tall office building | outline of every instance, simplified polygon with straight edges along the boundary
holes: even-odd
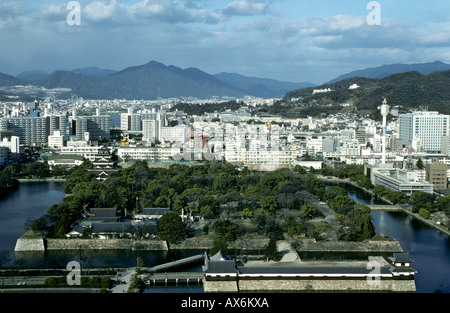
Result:
[[[418,112],[408,113],[399,115],[399,136],[406,148],[410,148],[413,144],[413,140],[420,140],[420,146],[422,151],[427,152],[439,153],[441,149],[442,136],[449,136],[450,115],[444,115],[437,112],[420,111]]]

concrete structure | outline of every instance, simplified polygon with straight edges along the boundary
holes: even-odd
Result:
[[[419,181],[416,171],[407,170],[401,169],[397,169],[393,170],[380,170],[373,174],[374,180],[373,185],[381,185],[391,190],[396,191],[401,191],[405,193],[409,196],[415,191],[420,191],[433,194],[433,184],[425,181]]]
[[[444,115],[437,112],[420,111],[416,112],[399,115],[399,135],[404,144],[407,148],[413,146],[414,140],[416,148],[420,146],[422,151],[439,153],[441,151],[442,139],[443,136],[449,136],[450,115]]]
[[[448,187],[448,181],[447,176],[448,166],[447,164],[429,163],[430,164],[426,164],[426,181],[433,184],[434,186],[434,190],[440,190],[447,189]]]

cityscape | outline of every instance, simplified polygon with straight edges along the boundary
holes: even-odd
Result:
[[[37,51],[13,54],[0,51],[0,241],[1,294],[74,293],[140,294],[146,296],[181,294],[167,306],[182,309],[274,308],[279,305],[274,294],[406,294],[450,292],[450,113],[448,35],[448,18],[439,13],[449,6],[438,1],[435,8],[424,8],[412,0],[409,17],[389,1],[369,1],[360,7],[317,4],[319,13],[309,4],[259,0],[219,1],[70,1],[59,5],[47,0],[42,2],[0,3],[0,34],[4,34],[9,49],[18,42],[2,21],[3,16],[14,26],[20,19],[30,35],[48,34]],[[80,57],[65,59],[60,56],[76,48]],[[101,42],[111,53],[99,52]],[[56,46],[49,50],[47,40],[54,40]],[[41,19],[34,30],[31,25],[37,18]],[[125,25],[134,31],[122,34]],[[421,7],[425,18],[417,18]]]

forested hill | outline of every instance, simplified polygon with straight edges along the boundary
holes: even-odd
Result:
[[[411,72],[395,74],[382,79],[371,79],[359,77],[346,79],[332,84],[326,84],[321,86],[288,92],[278,105],[299,112],[323,112],[338,111],[344,107],[343,104],[351,104],[347,109],[356,109],[361,112],[376,114],[379,106],[384,98],[386,97],[390,106],[400,106],[401,110],[420,108],[422,106],[427,106],[429,110],[436,110],[442,113],[450,113],[450,70],[448,71],[436,72],[426,75],[416,72]],[[329,92],[317,93],[313,94],[314,89],[328,89],[332,90]],[[356,83],[359,87],[355,89],[348,88]],[[325,110],[320,110],[321,106]]]

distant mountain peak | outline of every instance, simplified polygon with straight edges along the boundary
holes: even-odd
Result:
[[[91,67],[80,68],[72,70],[71,72],[85,75],[90,76],[96,76],[103,77],[108,76],[112,74],[116,73],[116,71],[108,69],[101,69],[95,66],[89,66]]]
[[[359,77],[377,79],[381,79],[389,76],[395,74],[415,71],[425,75],[438,71],[443,71],[450,70],[450,65],[438,60],[426,63],[406,64],[399,63],[395,64],[383,65],[378,67],[368,68],[360,70],[353,71],[346,74],[341,75],[330,81],[326,83],[328,84],[334,83],[348,78]]]

